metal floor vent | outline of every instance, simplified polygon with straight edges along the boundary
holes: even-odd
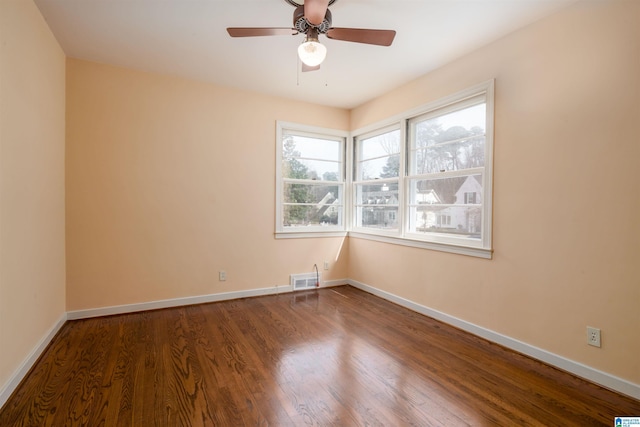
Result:
[[[319,278],[314,271],[313,273],[293,274],[290,276],[292,289],[295,291],[298,290],[309,289],[316,288],[316,284],[317,282],[321,283],[321,275]]]

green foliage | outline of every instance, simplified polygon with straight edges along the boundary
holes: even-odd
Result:
[[[283,142],[283,176],[293,179],[309,179],[309,172],[307,166],[298,160],[300,153],[295,150],[295,142],[292,137],[287,137]],[[298,224],[306,224],[313,220],[313,210],[311,206],[299,205],[289,205],[285,211],[284,219],[285,225]],[[311,202],[313,196],[308,185],[296,184],[285,185],[284,192],[284,200],[289,203],[307,203]]]

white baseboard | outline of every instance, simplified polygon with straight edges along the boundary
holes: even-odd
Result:
[[[103,307],[99,308],[82,310],[70,311],[67,314],[67,319],[73,320],[127,313],[198,304],[237,299],[265,295],[269,295],[292,292],[294,291],[291,285],[281,285],[272,287],[230,292],[179,298],[146,302],[142,303]],[[347,278],[338,280],[324,281],[320,287],[327,287],[343,285],[348,283]]]
[[[640,386],[623,379],[571,360],[523,342],[430,308],[421,305],[409,300],[354,280],[347,280],[348,284],[411,310],[451,325],[475,335],[493,342],[553,366],[587,380],[607,388],[640,400]]]
[[[323,281],[321,287],[333,287],[338,286],[345,285],[349,283],[349,279],[339,279],[337,280],[333,280]]]
[[[140,303],[81,310],[69,311],[66,316],[70,320],[74,320],[119,314],[131,313],[135,312],[190,305],[229,300],[257,296],[292,292],[292,287],[289,285],[271,287],[222,293],[204,295],[146,302]]]
[[[3,406],[33,366],[55,336],[67,320],[67,316],[65,312],[43,337],[39,341],[19,367],[4,385],[0,389],[0,408]]]

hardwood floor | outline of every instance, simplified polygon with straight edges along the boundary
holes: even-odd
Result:
[[[640,402],[604,389],[486,341],[348,286],[67,322],[18,389],[0,411],[0,426],[300,426],[304,425],[437,426],[570,426],[613,426],[614,416],[640,416]]]

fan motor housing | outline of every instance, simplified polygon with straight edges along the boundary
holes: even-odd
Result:
[[[325,16],[321,24],[314,26],[310,24],[307,20],[304,15],[304,6],[299,6],[294,10],[293,22],[293,26],[299,33],[306,34],[311,27],[316,28],[317,32],[321,34],[326,34],[331,26],[331,13],[329,9],[327,9]]]

